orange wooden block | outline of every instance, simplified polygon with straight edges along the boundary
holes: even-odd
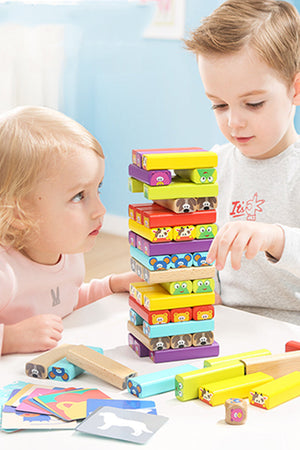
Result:
[[[212,319],[214,316],[214,309],[213,305],[205,305],[203,306],[197,306],[193,308],[193,320],[203,320]]]
[[[184,308],[182,308],[172,309],[170,312],[170,316],[171,322],[179,322],[188,321],[192,320],[192,308],[188,307]]]

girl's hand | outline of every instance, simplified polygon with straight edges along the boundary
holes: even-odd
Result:
[[[58,316],[50,314],[44,314],[31,317],[15,324],[4,326],[4,330],[2,350],[2,354],[19,353],[30,353],[49,350],[56,346],[59,340],[61,339],[63,330],[62,319]]]
[[[247,259],[253,259],[259,251],[264,251],[270,253],[275,259],[279,260],[282,254],[284,246],[284,233],[281,227],[277,225],[245,221],[238,221],[225,224],[218,232],[211,246],[207,256],[207,262],[212,263],[215,261],[216,270],[223,270],[227,257],[231,252],[231,266],[236,270],[240,269],[241,265],[241,259],[244,252]]]
[[[119,274],[113,274],[110,279],[110,287],[113,293],[129,292],[129,289],[130,283],[138,282],[142,281],[140,277],[138,277],[135,273],[130,271],[131,272],[127,272]]]

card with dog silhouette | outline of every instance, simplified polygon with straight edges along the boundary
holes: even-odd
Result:
[[[167,417],[128,410],[107,407],[103,407],[98,409],[76,427],[76,431],[94,435],[142,444],[146,443],[165,423],[168,419]]]

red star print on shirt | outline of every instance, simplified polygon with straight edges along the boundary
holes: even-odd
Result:
[[[262,212],[262,208],[261,207],[265,202],[265,200],[258,200],[258,193],[256,192],[253,196],[253,198],[245,202],[246,201],[236,201],[232,202],[232,210],[229,215],[233,217],[233,218],[246,217],[246,220],[252,221],[256,221],[256,213],[258,212]]]

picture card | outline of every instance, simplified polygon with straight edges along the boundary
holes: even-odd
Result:
[[[144,413],[157,415],[155,401],[135,400],[130,400],[108,399],[91,399],[87,401],[87,417],[97,409],[100,407],[108,406],[116,408],[138,410]]]
[[[94,435],[142,444],[146,443],[161,427],[169,418],[157,415],[147,414],[140,412],[109,407],[104,407],[98,409],[76,427],[76,431]]]

